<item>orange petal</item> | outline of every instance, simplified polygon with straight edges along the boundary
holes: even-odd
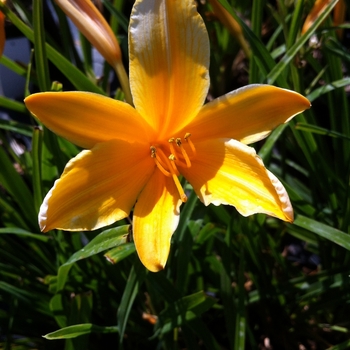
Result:
[[[5,18],[3,13],[1,11],[0,14],[0,58],[2,55],[5,44]]]
[[[164,176],[157,168],[143,190],[135,206],[133,222],[134,240],[137,252],[142,263],[151,271],[156,272],[164,268],[169,254],[171,237],[177,227],[179,220],[179,209],[181,202],[177,189],[171,177]]]
[[[206,97],[209,85],[208,69],[209,65],[209,42],[207,32],[203,20],[197,12],[193,1],[174,1],[152,0],[143,1],[137,0],[132,11],[129,30],[130,84],[136,108],[154,129],[158,131],[159,140],[173,135],[169,134],[169,130],[174,133],[194,117],[202,106]]]
[[[28,109],[46,126],[55,133],[84,148],[91,148],[97,143],[115,139],[119,139],[127,141],[138,141],[142,142],[147,136],[147,127],[140,116],[135,109],[126,103],[96,94],[84,92],[46,92],[31,95],[25,99],[25,103]]]
[[[201,142],[196,144],[197,157],[193,159],[191,168],[181,168],[181,172],[191,184],[199,197],[206,206],[212,203],[215,205],[226,204],[233,205],[244,217],[255,213],[265,213],[289,222],[293,222],[293,210],[287,193],[283,186],[277,178],[265,168],[263,162],[256,154],[254,149],[235,140],[230,140],[218,139],[205,142]]]
[[[149,147],[143,144],[112,140],[95,146],[92,150],[82,152],[68,163],[60,179],[56,181],[53,187],[46,196],[40,209],[39,222],[41,230],[48,231],[55,228],[74,231],[79,230],[93,230],[111,224],[127,216],[148,179],[156,167],[150,156]]]
[[[109,25],[99,11],[90,0],[55,0],[56,2],[65,13],[73,22],[81,32],[101,54],[106,60],[109,63],[113,66],[121,61],[121,51],[117,40]]]
[[[219,138],[232,138],[247,144],[255,142],[264,138],[278,125],[289,121],[292,117],[310,107],[310,102],[303,96],[293,91],[283,89],[268,85],[248,85],[248,86],[231,92],[205,105],[194,120],[185,128],[183,132],[190,132],[194,140],[198,139]]]
[[[338,26],[344,23],[345,19],[346,11],[346,5],[345,0],[339,0],[335,7],[334,8],[333,20],[334,26]],[[340,40],[342,40],[343,36],[343,31],[345,31],[341,28],[336,31],[337,35]]]
[[[304,23],[301,33],[304,34],[311,26],[316,20],[326,7],[331,1],[332,0],[316,0],[313,7],[307,17]]]

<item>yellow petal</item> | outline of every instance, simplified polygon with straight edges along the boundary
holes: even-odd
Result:
[[[31,95],[24,100],[27,107],[44,125],[57,134],[82,147],[87,148],[93,147],[96,143],[107,141],[113,139],[119,139],[127,141],[143,141],[147,136],[147,128],[141,117],[134,108],[123,102],[96,94],[84,92],[45,92]]]
[[[192,134],[193,140],[197,139],[218,138],[232,138],[247,144],[255,142],[264,138],[278,125],[289,121],[292,117],[310,107],[310,102],[303,96],[293,91],[283,89],[268,85],[248,85],[248,86],[231,92],[205,105],[194,120],[183,130]]]
[[[46,196],[40,209],[39,218],[39,223],[41,230],[48,231],[55,228],[67,230],[93,230],[111,224],[127,216],[148,179],[154,170],[155,165],[149,154],[149,147],[143,144],[112,140],[95,146],[92,150],[82,152],[68,163],[60,179],[55,182],[54,186]]]
[[[3,13],[1,11],[0,14],[0,58],[2,55],[5,44],[5,18]]]
[[[137,252],[141,261],[148,270],[155,272],[164,268],[169,254],[171,237],[177,227],[179,219],[179,209],[181,202],[176,186],[171,178],[165,176],[157,169],[152,176],[143,190],[138,200],[134,210],[133,227],[133,236]]]
[[[159,139],[169,136],[169,127],[174,133],[195,116],[205,100],[209,84],[208,68],[209,64],[209,43],[206,29],[203,20],[197,12],[193,1],[177,1],[151,0],[143,1],[137,0],[132,10],[129,31],[130,84],[136,108],[155,130],[159,130]]]
[[[192,166],[189,168],[181,168],[181,172],[191,184],[199,197],[206,206],[212,203],[215,205],[226,204],[233,205],[244,217],[255,213],[265,213],[289,222],[293,222],[293,210],[287,192],[279,181],[273,174],[266,170],[262,161],[256,154],[254,149],[235,140],[228,140],[218,139],[196,144],[196,158],[192,160]]]
[[[56,2],[65,13],[73,22],[81,32],[101,54],[106,60],[109,63],[113,66],[121,61],[121,51],[117,40],[109,25],[98,10],[90,0],[55,0]]]

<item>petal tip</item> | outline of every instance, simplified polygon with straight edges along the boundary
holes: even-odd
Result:
[[[293,223],[294,219],[294,213],[293,208],[286,190],[282,184],[275,175],[268,171],[268,175],[271,181],[271,182],[275,189],[278,196],[280,203],[280,207],[282,212],[281,214],[283,215],[275,215],[278,217],[287,222]]]
[[[150,271],[154,273],[158,272],[164,269],[165,268],[165,264],[162,264],[159,262],[155,263],[151,264],[153,265],[145,265],[146,268]]]

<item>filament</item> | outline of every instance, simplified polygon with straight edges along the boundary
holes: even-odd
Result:
[[[154,160],[156,164],[159,169],[165,176],[170,177],[173,175],[164,168],[164,167],[161,163],[161,161],[157,155],[157,151],[155,147],[153,146],[150,147],[151,151],[151,156]]]
[[[191,163],[189,158],[185,150],[182,145],[181,139],[179,138],[177,138],[176,141],[177,146],[180,148],[182,155],[186,163],[186,167],[189,168],[191,167]]]
[[[186,133],[184,138],[185,140],[188,144],[189,145],[194,156],[196,155],[196,150],[193,143],[190,139],[191,134],[190,133]]]

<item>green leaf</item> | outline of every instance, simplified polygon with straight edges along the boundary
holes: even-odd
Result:
[[[3,96],[0,96],[0,107],[2,107],[18,112],[23,113],[27,113],[27,110],[24,104],[24,103],[13,100]],[[2,123],[4,122],[2,121],[1,121]]]
[[[131,310],[135,299],[139,291],[139,289],[146,277],[146,270],[137,257],[130,271],[128,278],[117,313],[118,326],[120,333],[119,344],[121,345],[123,341],[124,335]]]
[[[61,265],[58,271],[57,282],[57,291],[63,290],[70,269],[74,263],[78,261],[89,257],[97,254],[103,251],[126,243],[128,238],[129,230],[130,226],[127,225],[122,226],[106,230],[101,233],[92,240],[83,248],[71,256],[65,264]]]
[[[324,224],[312,219],[300,215],[299,214],[294,222],[294,225],[301,227],[310,231],[337,244],[343,247],[348,250],[350,250],[350,235],[347,234],[330,226]]]
[[[50,87],[50,82],[48,64],[46,56],[45,37],[45,32],[43,18],[42,0],[33,0],[33,14],[34,36],[34,52],[36,67],[36,71],[38,79],[38,82],[41,92],[48,91]]]
[[[201,314],[210,309],[217,301],[217,300],[207,295],[202,291],[186,296],[177,300],[171,304],[159,314],[159,322],[162,326],[162,333],[168,332],[175,328],[185,324],[191,320],[199,318]]]
[[[120,11],[115,7],[108,1],[104,0],[102,0],[102,1],[104,5],[112,15],[114,15],[117,19],[118,25],[120,25],[123,30],[127,33],[128,33],[128,27],[129,25],[128,20],[121,11]]]
[[[14,227],[8,227],[4,228],[0,228],[0,234],[12,234],[23,237],[30,238],[41,241],[46,242],[52,240],[52,237],[44,235],[45,234],[38,234],[32,233],[23,229]]]
[[[346,140],[350,140],[350,136],[334,131],[321,127],[318,126],[305,123],[297,123],[295,127],[299,130],[303,130],[304,131],[322,135],[329,136],[336,138],[340,138]]]
[[[0,64],[5,66],[6,67],[11,70],[18,75],[25,77],[26,75],[26,69],[22,66],[9,58],[3,55],[4,56],[0,57]]]
[[[33,206],[33,197],[28,187],[14,167],[8,156],[2,147],[0,147],[0,183],[4,188],[12,197],[16,202],[21,210],[22,214],[29,222],[33,223],[37,221],[37,215],[35,210]],[[37,227],[37,223],[35,226]]]
[[[350,78],[347,77],[336,81],[331,82],[333,83],[326,84],[316,89],[309,94],[308,93],[307,97],[310,101],[311,102],[315,100],[324,94],[339,88],[342,88],[350,85]]]
[[[136,249],[134,243],[127,243],[122,245],[121,245],[111,250],[104,254],[104,256],[107,260],[113,264],[115,264],[124,259],[128,256],[134,253]]]
[[[241,249],[240,258],[239,270],[238,275],[238,292],[237,309],[236,318],[235,341],[235,345],[234,350],[244,350],[245,348],[246,333],[247,323],[246,311],[245,300],[245,290],[244,286],[245,280],[245,260],[244,251],[245,250]]]
[[[339,0],[332,0],[317,18],[308,30],[289,48],[284,56],[272,69],[267,76],[267,83],[272,84],[280,77],[282,72],[286,69],[298,52],[312,35],[313,35],[315,31],[318,27],[327,17],[338,1]]]
[[[85,324],[79,324],[66,327],[61,329],[54,332],[49,333],[43,336],[45,338],[49,340],[66,339],[75,338],[85,334],[94,333],[105,333],[103,334],[112,333],[117,333],[119,328],[115,326],[105,327],[98,326],[90,323]]]
[[[0,129],[6,130],[24,135],[30,137],[32,137],[33,133],[33,127],[11,120],[4,120],[0,119]],[[1,101],[1,96],[0,95],[0,99]]]
[[[32,150],[33,172],[33,177],[32,177],[34,196],[34,205],[37,212],[39,212],[40,207],[43,200],[42,180],[41,169],[42,149],[43,135],[43,131],[40,127],[36,127],[33,132],[32,143]]]
[[[325,350],[346,350],[350,348],[350,340],[346,340],[346,341],[336,345],[330,347]]]

